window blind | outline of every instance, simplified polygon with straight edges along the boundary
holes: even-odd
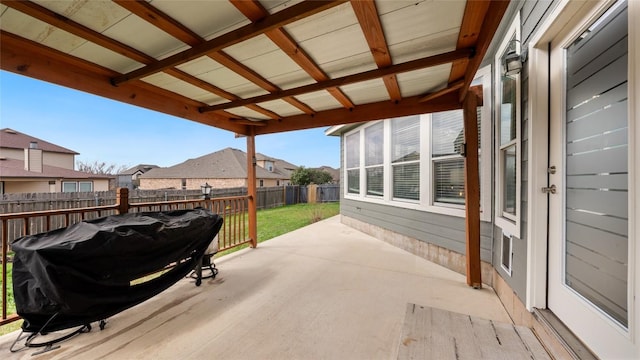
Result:
[[[393,120],[391,124],[392,130],[392,155],[391,160],[393,163],[418,160],[420,159],[420,116],[411,116]]]
[[[418,162],[413,163],[407,163],[393,166],[393,197],[401,199],[418,200],[420,199],[420,167]]]
[[[434,201],[436,202],[456,204],[465,204],[464,181],[464,159],[460,157],[451,159],[434,161]]]
[[[359,166],[360,150],[360,133],[356,132],[346,137],[346,168],[353,168]]]
[[[365,128],[365,164],[366,166],[382,164],[383,160],[383,122],[378,122],[378,123],[369,127]]]

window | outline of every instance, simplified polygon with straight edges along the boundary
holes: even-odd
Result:
[[[91,182],[79,182],[79,192],[92,192],[93,190],[93,183]]]
[[[520,53],[519,30],[519,17],[516,17],[509,31],[511,35],[505,38],[497,53],[496,60],[496,80],[497,86],[496,103],[496,148],[496,224],[502,229],[514,234],[519,234],[520,198],[520,155],[521,151],[520,136],[520,74],[506,75],[503,70],[504,59],[509,54]]]
[[[360,133],[356,132],[346,137],[346,157],[347,179],[347,192],[353,194],[359,194],[360,190],[360,168],[359,170],[360,162]]]
[[[461,109],[456,111],[408,116],[368,123],[354,128],[343,135],[344,196],[349,199],[463,217],[465,216],[464,167],[464,159],[461,155],[464,134],[463,113]],[[484,101],[483,106],[478,108],[479,145],[491,143],[491,122],[481,120],[490,118],[491,101]],[[486,66],[478,71],[473,85],[482,84],[485,99],[491,99],[491,66]],[[491,188],[491,161],[480,162],[480,170],[481,190]],[[481,220],[491,221],[491,213],[482,209],[491,209],[491,196],[483,196],[481,191]],[[479,158],[491,160],[491,147],[480,147]]]
[[[396,119],[391,122],[391,157],[393,177],[392,181],[393,193],[393,199],[420,200],[420,116],[410,116]]]
[[[259,180],[259,187],[263,187],[264,185],[264,180],[260,179],[262,180]]]
[[[501,266],[503,270],[507,272],[508,275],[511,275],[513,253],[512,249],[513,237],[509,234],[504,232],[502,233],[501,250]]]
[[[63,182],[62,185],[62,192],[77,192],[78,190],[77,186],[77,182]]]
[[[182,190],[185,190],[186,188],[186,178],[182,178],[181,180],[181,184]]]
[[[366,195],[383,196],[384,194],[384,179],[383,160],[384,156],[383,145],[383,122],[379,122],[374,125],[370,126],[365,129],[365,159],[366,181]]]
[[[90,181],[82,181],[78,182],[74,181],[66,181],[62,182],[62,192],[92,192],[93,190],[93,183]]]
[[[463,114],[461,110],[456,110],[432,114],[431,129],[431,141],[432,147],[431,154],[433,165],[433,201],[437,203],[455,204],[462,205],[465,203],[464,185],[464,159],[461,155],[464,138],[464,133]]]

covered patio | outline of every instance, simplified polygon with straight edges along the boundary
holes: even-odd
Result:
[[[184,279],[160,295],[109,319],[106,328],[101,331],[95,325],[92,331],[61,343],[61,347],[34,358],[61,359],[178,359],[214,358],[229,359],[387,359],[404,358],[402,349],[414,342],[425,341],[417,336],[405,337],[408,303],[464,314],[476,319],[492,320],[494,330],[484,332],[495,344],[473,343],[473,338],[466,341],[479,349],[483,358],[518,358],[524,356],[540,359],[548,357],[539,343],[526,343],[526,327],[516,327],[524,340],[514,348],[496,329],[499,324],[513,324],[492,288],[471,289],[465,284],[464,276],[404,251],[340,223],[340,217],[336,216],[262,243],[259,248],[242,250],[216,260],[220,273],[216,279],[206,281],[198,288],[191,279]],[[3,359],[29,359],[37,349],[31,348],[12,354],[7,350],[16,337],[14,332],[0,338]],[[440,358],[450,350],[455,350],[453,346],[422,349],[423,358]],[[447,332],[446,327],[438,326],[438,332]]]
[[[481,89],[470,85],[510,2],[506,1],[190,1],[93,1],[87,2],[1,1],[0,61],[1,69],[230,131],[247,139],[248,201],[248,240],[254,248],[219,259],[220,277],[198,288],[186,279],[153,299],[113,317],[103,331],[96,330],[63,344],[62,348],[48,353],[47,358],[331,358],[358,359],[409,357],[402,349],[415,341],[406,336],[407,307],[412,304],[467,315],[468,319],[482,319],[509,324],[513,323],[492,288],[484,287],[481,278],[477,106],[483,101]],[[267,134],[406,116],[455,109],[464,109],[466,236],[466,277],[356,231],[334,218],[280,237],[257,247],[256,215],[255,136]],[[547,357],[537,341],[516,346],[529,357]],[[513,347],[501,352],[500,347],[481,358],[518,358]],[[427,346],[419,357],[442,358]],[[7,348],[16,336],[2,337],[1,348]],[[7,355],[14,358],[31,357],[31,351]],[[451,357],[458,357],[456,345],[452,349]],[[7,259],[7,248],[3,246],[3,259]]]

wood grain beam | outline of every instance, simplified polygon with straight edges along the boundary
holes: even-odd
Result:
[[[172,36],[191,46],[196,46],[205,43],[206,40],[176,20],[154,7],[149,3],[143,0],[113,0],[126,9]],[[233,58],[225,52],[222,50],[208,54],[210,58],[269,92],[274,92],[280,90],[277,86],[273,84],[257,73]],[[310,107],[294,98],[289,99],[282,99],[304,112],[310,114],[314,112]],[[275,119],[279,118],[279,115],[256,105],[251,105],[250,108],[270,118]],[[223,96],[218,92],[213,90],[212,85],[208,90],[213,92],[231,101],[239,99],[236,95],[226,92]]]
[[[470,56],[473,52],[473,49],[460,49],[450,52],[436,55],[411,61],[405,63],[394,65],[381,69],[377,69],[333,79],[324,82],[302,86],[285,90],[272,94],[268,94],[217,105],[203,107],[200,111],[204,112],[228,109],[236,107],[245,106],[246,104],[257,103],[274,100],[284,96],[294,96],[322,90],[375,79],[383,77],[430,67],[452,62],[456,60]]]
[[[145,108],[234,132],[245,134],[247,130],[246,126],[232,123],[228,121],[229,115],[222,113],[202,114],[198,109],[202,103],[156,87],[141,81],[134,81],[119,87],[113,87],[108,80],[119,73],[36,43],[7,32],[0,31],[0,69],[85,92],[117,101]]]
[[[384,119],[390,119],[396,117],[460,109],[462,105],[458,100],[458,91],[442,96],[430,102],[419,102],[420,96],[405,98],[396,103],[390,102],[387,100],[375,103],[359,105],[351,109],[340,108],[317,112],[315,115],[297,115],[288,117],[278,120],[270,120],[266,127],[256,128],[256,135],[306,129]]]
[[[464,174],[465,196],[466,264],[466,272],[467,284],[475,288],[482,288],[480,245],[480,186],[479,179],[478,146],[477,109],[478,103],[476,95],[472,92],[468,92],[465,98],[463,110],[464,136],[465,147],[466,149],[464,160],[465,171]]]
[[[256,248],[258,243],[257,226],[257,198],[256,159],[255,131],[256,127],[249,126],[246,140],[247,142],[247,181],[248,203],[248,230],[252,248]]]
[[[476,55],[470,59],[465,71],[464,78],[464,84],[460,92],[460,102],[464,101],[470,85],[485,55],[499,25],[509,5],[510,0],[503,0],[501,1],[490,1],[484,20],[481,27],[478,31],[477,39],[475,47],[476,51]],[[468,0],[468,4],[473,2]]]
[[[111,79],[112,84],[117,85],[141,78],[174,66],[190,61],[207,54],[244,41],[273,29],[278,28],[344,3],[346,0],[330,0],[326,1],[307,1],[294,5],[267,17],[258,23],[252,23],[181,52],[155,62],[144,67],[116,77]]]
[[[205,40],[185,26],[149,4],[148,2],[140,0],[133,1],[129,0],[114,0],[117,4],[162,30],[176,38],[191,46],[202,44]],[[200,88],[210,92],[231,101],[241,99],[235,95],[176,68],[167,68],[164,72]],[[248,105],[247,107],[270,118],[275,119],[281,117],[273,112],[256,105]],[[156,60],[151,58],[147,64],[154,62]],[[220,57],[227,54],[223,53]]]
[[[264,33],[270,39],[317,82],[325,81],[330,78],[311,57],[290,35],[284,28],[277,28]],[[253,0],[249,1],[245,0],[231,0],[232,4],[249,19],[254,22],[260,21],[269,15],[266,9],[257,1]],[[353,102],[338,88],[332,88],[328,92],[345,107],[349,108],[354,106]]]
[[[456,48],[460,48],[475,47],[482,24],[487,13],[490,1],[488,0],[480,0],[476,1],[467,1],[466,3],[462,21],[457,41]],[[468,59],[464,59],[453,63],[449,78],[449,83],[452,83],[461,79],[464,77],[468,63]]]
[[[140,51],[112,39],[67,18],[33,2],[20,0],[14,1],[7,1],[3,0],[2,4],[21,12],[34,18],[77,36],[129,58],[144,64],[149,64],[155,61],[154,58]]]
[[[92,42],[103,47],[144,64],[150,64],[154,62],[154,58],[144,53],[122,43],[105,36],[72,20],[30,1],[3,1],[7,6],[19,11],[34,18]],[[213,85],[175,68],[170,68],[165,70],[166,73],[179,79],[229,100],[235,100],[239,98]],[[129,7],[139,3],[124,1]],[[152,17],[147,10],[144,14],[148,17]],[[158,18],[158,14],[152,14]]]
[[[267,121],[253,121],[242,118],[232,118],[228,120],[234,123],[249,126],[256,126],[260,127],[267,126]]]
[[[384,68],[392,65],[392,59],[388,47],[374,0],[352,0],[351,4],[362,30],[374,59],[378,68]],[[392,101],[398,101],[402,98],[396,74],[384,77],[383,80]]]
[[[450,84],[445,88],[435,92],[425,95],[419,99],[421,100],[419,101],[430,101],[436,98],[449,93],[459,90],[464,85],[464,81],[462,79]]]

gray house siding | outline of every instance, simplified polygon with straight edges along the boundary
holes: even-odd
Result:
[[[528,128],[530,119],[527,111],[529,98],[528,90],[529,76],[525,62],[521,76],[521,182],[520,193],[521,197],[520,220],[520,233],[518,237],[514,237],[512,244],[512,262],[510,275],[501,267],[501,248],[500,244],[502,233],[500,227],[495,227],[493,235],[495,243],[493,257],[493,266],[500,275],[509,285],[521,301],[525,302],[527,270],[527,240],[526,236],[528,224],[527,199],[527,192],[529,179],[528,168],[529,156],[528,152],[529,140]],[[526,1],[518,3],[513,3],[509,18],[513,18],[518,11],[520,11],[521,26],[521,47],[524,51],[528,46],[528,42],[531,37],[544,21],[549,14],[557,5],[557,1],[543,0],[539,1]],[[501,30],[494,38],[494,44],[499,43],[504,36],[510,21],[505,21]],[[490,62],[495,57],[497,46],[494,45],[484,61]],[[537,239],[537,241],[546,241],[546,239]],[[497,72],[502,69],[492,69]]]
[[[465,219],[463,218],[398,207],[390,205],[378,204],[344,198],[344,186],[340,186],[340,211],[341,215],[367,223],[422,241],[436,245],[464,255],[466,251]],[[491,264],[492,256],[492,239],[493,227],[489,222],[481,222],[481,260]],[[345,169],[344,159],[345,141],[342,135],[340,144],[341,164],[341,169]],[[345,184],[344,174],[341,170],[341,184]]]
[[[465,219],[457,217],[417,210],[400,208],[395,206],[358,201],[342,198],[341,203],[341,214],[412,238],[439,246],[462,254],[466,254],[465,247],[466,238],[465,231]],[[490,223],[481,222],[481,260],[490,263],[492,250],[491,245],[492,227]]]

